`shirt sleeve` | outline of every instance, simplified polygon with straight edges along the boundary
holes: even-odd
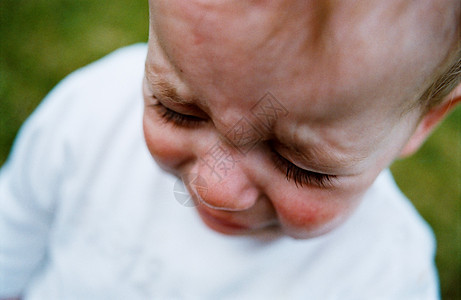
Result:
[[[59,183],[69,163],[69,157],[63,137],[60,124],[66,117],[66,103],[75,88],[75,84],[71,80],[67,79],[57,86],[43,101],[22,127],[13,146],[11,153],[7,161],[0,170],[0,298],[18,296],[25,288],[35,272],[39,271],[46,259],[46,252],[47,244],[59,193]]]

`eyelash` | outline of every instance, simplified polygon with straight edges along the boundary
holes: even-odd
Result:
[[[277,169],[285,173],[287,181],[293,180],[293,181],[297,187],[301,187],[304,185],[313,186],[317,186],[321,188],[326,188],[331,186],[333,180],[337,177],[334,175],[323,174],[319,173],[305,170],[298,167],[282,156],[278,153],[272,150],[273,154],[273,159]]]
[[[205,122],[206,120],[202,118],[190,115],[186,115],[172,110],[166,107],[160,103],[152,104],[152,106],[159,114],[166,123],[170,123],[176,126],[190,128],[195,127],[201,123]]]
[[[332,180],[337,176],[318,173],[301,169],[275,151],[272,150],[273,156],[273,160],[277,169],[278,169],[285,174],[288,181],[293,180],[293,181],[297,187],[302,187],[303,185],[316,186],[323,188],[330,187]],[[195,116],[182,114],[174,111],[166,107],[160,103],[157,103],[152,105],[157,111],[166,123],[171,123],[176,126],[181,127],[190,128],[195,127],[201,123],[205,122],[206,120]]]

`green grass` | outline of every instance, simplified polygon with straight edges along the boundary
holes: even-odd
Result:
[[[14,138],[20,126],[50,89],[61,79],[70,72],[99,58],[119,47],[137,42],[147,41],[147,1],[125,0],[82,0],[78,1],[62,0],[1,0],[0,8],[0,165],[5,161]],[[416,207],[433,228],[438,240],[437,262],[441,280],[442,293],[445,299],[461,299],[459,284],[461,280],[461,112],[459,107],[436,131],[418,153],[412,157],[395,163],[392,170],[398,183],[406,195],[413,200]]]

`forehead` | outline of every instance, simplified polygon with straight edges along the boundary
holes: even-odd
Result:
[[[456,16],[449,4],[456,1],[403,1],[398,0],[380,1],[308,1],[262,1],[160,0],[151,2],[152,32],[156,34],[174,67],[185,73],[184,77],[194,77],[192,84],[205,97],[214,92],[227,99],[251,99],[265,90],[283,90],[288,93],[287,98],[300,97],[303,93],[306,98],[317,99],[317,94],[331,93],[334,99],[340,94],[356,99],[359,93],[386,94],[394,95],[383,82],[393,85],[395,93],[406,95],[414,93],[414,87],[422,85],[425,79],[443,60],[456,34]]]

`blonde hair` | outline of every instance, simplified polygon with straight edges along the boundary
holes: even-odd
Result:
[[[426,112],[439,105],[450,93],[453,90],[461,83],[461,43],[458,43],[458,50],[454,52],[454,53],[448,61],[449,63],[444,65],[444,66],[435,78],[430,85],[425,91],[421,97],[419,102],[424,112]]]

